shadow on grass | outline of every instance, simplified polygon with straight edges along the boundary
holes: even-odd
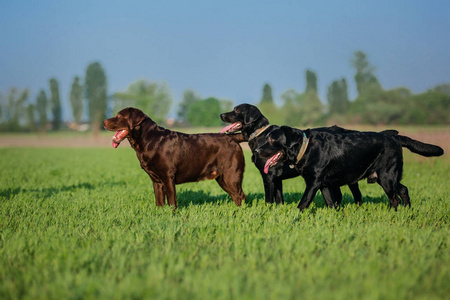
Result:
[[[208,192],[202,190],[198,191],[184,190],[177,193],[177,200],[179,208],[191,205],[215,204],[220,203],[233,202],[231,198],[228,194],[224,193],[217,195],[212,195]],[[245,203],[250,207],[259,203],[265,203],[265,197],[264,193],[249,193],[246,198]],[[284,199],[286,204],[298,204],[304,193],[284,193]],[[386,197],[362,197],[363,206],[366,203],[388,204]],[[318,209],[323,209],[328,207],[321,194],[317,194],[313,200],[314,206]],[[356,205],[352,196],[350,195],[344,194],[342,200],[341,207],[344,207],[348,205]]]
[[[388,204],[387,198],[384,195],[380,197],[376,197],[362,196],[362,206],[365,203]],[[284,194],[285,203],[290,204],[294,203],[297,204],[299,203],[304,193],[290,193],[288,194]],[[321,193],[317,193],[313,201],[316,207],[321,208],[326,208],[328,207]],[[354,200],[353,196],[349,194],[343,194],[342,202],[341,203],[341,208],[349,205],[357,205]]]
[[[93,190],[99,188],[118,186],[123,185],[124,187],[126,183],[122,181],[120,182],[110,182],[102,184],[93,184],[88,182],[70,185],[60,186],[62,187],[37,188],[33,188],[29,189],[20,187],[14,188],[0,189],[0,198],[8,200],[22,193],[36,193],[40,196],[45,197],[50,197],[56,194],[66,192],[82,190]]]
[[[178,207],[183,207],[191,205],[201,205],[209,203],[215,204],[219,203],[223,203],[231,201],[232,202],[231,198],[228,194],[224,193],[217,195],[211,195],[211,193],[201,190],[197,191],[187,190],[177,191],[177,199]]]

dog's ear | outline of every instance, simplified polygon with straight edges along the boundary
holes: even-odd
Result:
[[[128,113],[128,118],[129,126],[130,130],[133,130],[135,127],[140,125],[147,117],[141,110],[135,108],[129,107],[128,109],[127,107]]]
[[[303,132],[300,130],[287,126],[281,126],[280,128],[283,132],[285,136],[285,144],[287,159],[292,162],[296,162],[299,149],[299,145],[301,145],[303,141]]]

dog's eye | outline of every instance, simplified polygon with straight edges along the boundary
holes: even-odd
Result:
[[[268,142],[272,144],[274,141],[274,139],[269,137],[268,140]]]

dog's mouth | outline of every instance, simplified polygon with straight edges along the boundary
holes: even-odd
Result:
[[[126,138],[128,134],[128,130],[124,130],[126,129],[122,130],[118,130],[114,136],[112,140],[112,146],[115,148],[117,148],[122,141]]]
[[[223,128],[220,132],[221,133],[232,133],[241,129],[242,127],[242,123],[238,122],[233,123]]]
[[[282,158],[283,154],[282,152],[278,152],[267,160],[264,167],[264,173],[267,174],[269,170],[269,168],[277,164],[280,159]]]

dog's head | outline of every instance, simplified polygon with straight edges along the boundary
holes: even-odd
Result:
[[[295,165],[297,155],[303,141],[303,132],[300,130],[292,128],[288,126],[282,126],[271,131],[267,134],[265,143],[256,149],[260,157],[267,159],[264,169],[264,171],[267,175],[270,167],[274,166],[278,163],[282,161],[288,162]]]
[[[138,126],[147,118],[150,118],[140,110],[132,107],[128,107],[118,112],[116,116],[105,120],[103,122],[104,127],[108,130],[113,131],[117,131],[113,138],[112,143],[113,147],[117,148],[122,141],[129,136],[130,132]]]
[[[255,131],[265,126],[269,125],[269,122],[256,106],[248,104],[240,104],[231,111],[220,115],[223,122],[232,124],[222,129],[220,133],[230,133],[235,132],[240,130],[244,134],[244,138],[248,139],[251,134]]]

